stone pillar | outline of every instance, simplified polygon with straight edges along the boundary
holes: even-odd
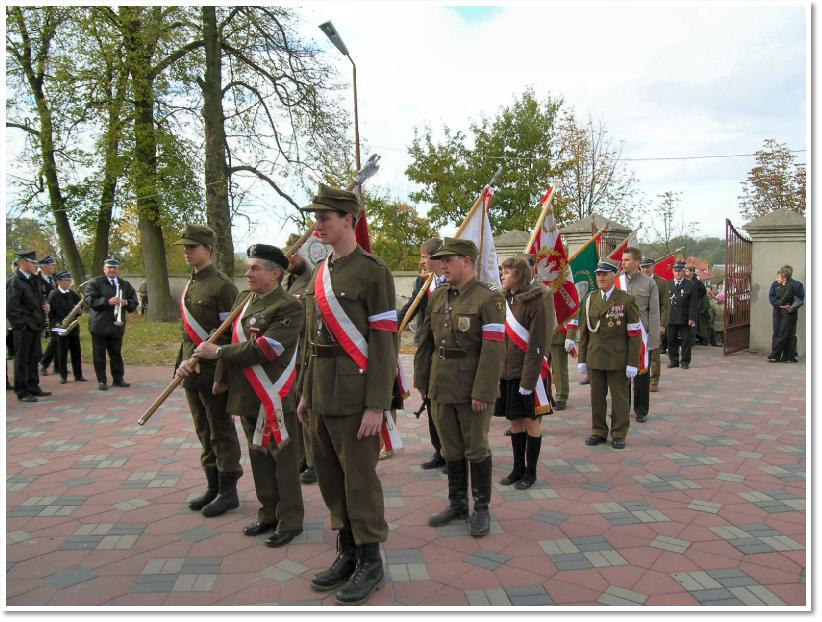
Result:
[[[762,354],[770,352],[773,332],[772,325],[772,307],[769,302],[768,295],[771,284],[776,280],[776,273],[784,265],[790,265],[793,269],[793,279],[802,283],[808,296],[809,283],[806,282],[806,219],[798,213],[780,208],[743,226],[752,239],[752,282],[750,350]],[[797,350],[800,357],[805,355],[805,334],[807,307],[803,307],[798,311],[797,336]]]

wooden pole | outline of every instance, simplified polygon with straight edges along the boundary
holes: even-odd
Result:
[[[184,377],[175,375],[172,381],[136,423],[141,426],[145,424],[148,420],[171,394],[184,379]],[[232,311],[230,315],[209,338],[205,343],[213,343],[223,335],[229,329],[236,318],[242,311],[246,302],[256,295],[252,292]],[[199,357],[193,355],[188,361],[189,366],[193,366],[198,361]]]
[[[535,227],[532,232],[530,238],[523,251],[523,254],[529,254],[531,249],[547,215],[548,211],[551,207],[554,192],[554,188],[550,187],[548,195],[543,202],[543,207]]]

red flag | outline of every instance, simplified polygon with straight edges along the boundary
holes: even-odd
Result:
[[[675,255],[671,254],[657,261],[654,266],[654,274],[669,281],[674,280],[673,266],[675,262]]]
[[[635,232],[631,232],[626,238],[608,257],[613,260],[621,262],[622,257],[624,250],[630,246],[636,246]]]
[[[364,206],[359,219],[356,225],[355,230],[357,243],[368,253],[372,252],[366,217]]]

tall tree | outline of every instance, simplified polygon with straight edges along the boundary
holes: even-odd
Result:
[[[776,209],[787,209],[804,215],[806,207],[806,170],[804,164],[796,162],[795,153],[791,152],[784,143],[780,143],[774,139],[768,138],[763,143],[763,148],[756,152],[756,165],[748,174],[747,180],[742,182],[743,194],[738,197],[741,214],[750,221]]]
[[[425,240],[437,235],[437,231],[431,226],[426,218],[420,216],[414,207],[403,202],[391,199],[387,191],[377,188],[373,188],[363,195],[363,199],[367,206],[366,211],[373,252],[382,258],[391,270],[416,270],[419,266],[419,248]]]

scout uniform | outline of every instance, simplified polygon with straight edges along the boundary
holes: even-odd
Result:
[[[86,381],[82,374],[80,330],[78,325],[68,333],[60,335],[56,332],[52,333],[57,337],[57,350],[55,356],[56,366],[61,379],[60,383],[64,385],[67,381],[68,369],[68,356],[71,355],[72,369],[75,381],[82,382]],[[62,324],[63,320],[68,316],[81,299],[78,293],[70,289],[62,289],[59,284],[61,280],[69,282],[72,277],[69,272],[65,271],[55,275],[55,279],[58,283],[58,287],[50,293],[47,301],[50,307],[49,314],[51,321],[51,326],[65,328]]]
[[[653,278],[658,288],[659,308],[659,318],[661,327],[667,327],[668,317],[670,306],[668,281],[654,273]],[[651,350],[650,392],[657,392],[660,377],[661,359],[661,353],[663,346],[663,338],[661,335],[659,347]],[[652,258],[646,257],[640,261],[640,267],[652,266],[656,263]]]
[[[387,539],[388,527],[384,517],[383,491],[376,470],[381,441],[380,434],[356,438],[365,410],[370,409],[385,413],[391,407],[392,389],[397,371],[398,344],[395,288],[392,274],[382,260],[357,246],[350,254],[335,259],[331,256],[317,264],[306,292],[306,346],[301,373],[301,392],[308,411],[308,427],[315,469],[322,496],[330,512],[332,529],[340,531],[340,554],[330,568],[311,579],[316,590],[328,590],[349,581],[337,595],[338,602],[360,602],[381,585],[384,577],[378,545]],[[321,185],[311,204],[300,209],[307,212],[327,211],[359,218],[362,208],[355,193]]]
[[[233,502],[236,492],[236,482],[243,472],[240,462],[240,446],[233,420],[225,413],[227,397],[225,393],[213,395],[212,390],[216,361],[199,360],[200,372],[188,375],[182,382],[198,438],[201,444],[200,462],[206,476],[208,487],[205,493],[189,502],[189,509],[202,512],[207,516],[218,516],[239,505]],[[209,337],[229,315],[237,296],[238,291],[232,280],[216,268],[212,263],[202,269],[193,272],[181,296],[180,305],[182,316],[182,341],[175,368],[191,357],[195,348]],[[204,225],[186,225],[181,238],[174,245],[204,245],[215,248],[216,236],[212,229]],[[229,343],[227,335],[219,343]]]
[[[431,297],[420,333],[420,343],[414,359],[414,386],[431,399],[436,427],[443,445],[442,452],[447,464],[450,505],[446,510],[429,518],[429,526],[439,526],[459,518],[467,518],[468,507],[466,459],[470,464],[472,492],[475,504],[470,527],[471,535],[480,536],[487,534],[490,528],[490,515],[488,509],[491,493],[492,458],[488,438],[493,405],[499,394],[499,382],[505,359],[505,302],[501,293],[471,278],[460,290],[449,284],[437,287]],[[446,238],[445,243],[431,258],[459,255],[476,261],[478,251],[473,241]],[[481,413],[472,412],[472,399],[487,403],[488,407]]]
[[[579,366],[586,369],[590,379],[592,418],[592,436],[585,440],[587,445],[594,445],[606,442],[608,435],[606,396],[610,391],[612,406],[610,431],[614,448],[622,449],[629,427],[629,380],[625,375],[630,367],[636,375],[640,362],[641,338],[641,325],[638,309],[634,297],[614,286],[610,292],[594,291],[586,298],[580,318]],[[615,274],[617,270],[616,265],[603,261],[597,265],[597,272],[611,271]]]
[[[261,297],[243,291],[237,298],[234,307],[242,305],[244,310],[236,319],[232,328],[231,344],[219,349],[216,376],[219,381],[229,384],[226,410],[229,414],[239,417],[249,445],[249,454],[257,497],[261,505],[256,522],[244,530],[245,535],[257,535],[276,525],[278,529],[266,541],[266,546],[279,547],[290,541],[303,530],[304,509],[299,480],[296,440],[299,423],[296,416],[296,400],[293,386],[296,380],[296,352],[303,325],[303,311],[299,302],[279,286]],[[258,244],[247,249],[248,258],[261,258],[273,261],[285,269],[288,263],[282,251],[273,246]]]

